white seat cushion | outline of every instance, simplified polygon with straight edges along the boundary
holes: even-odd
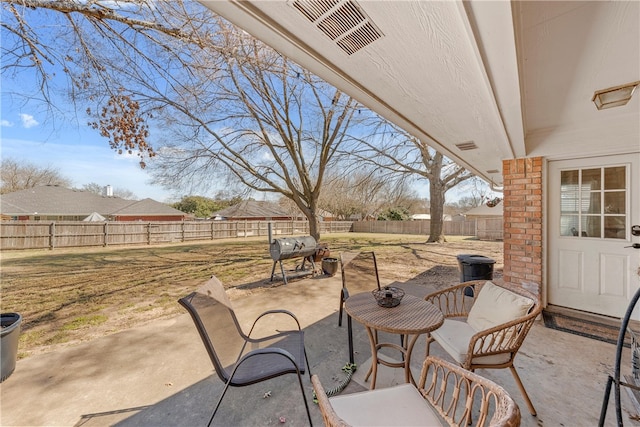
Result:
[[[412,384],[403,384],[397,386],[369,391],[336,396],[329,399],[337,415],[352,426],[440,426],[444,425],[435,411]]]
[[[520,295],[498,286],[488,280],[482,287],[473,304],[469,312],[467,319],[467,323],[477,331],[485,330],[501,324],[506,323],[521,317],[527,314],[533,305],[534,301],[524,296]]]
[[[463,363],[467,358],[468,347],[471,337],[478,332],[466,322],[458,320],[449,319],[445,319],[443,325],[435,331],[431,332],[431,336],[440,344],[445,351],[459,363]],[[510,354],[499,354],[489,356],[477,357],[473,359],[473,364],[499,364],[509,362]]]

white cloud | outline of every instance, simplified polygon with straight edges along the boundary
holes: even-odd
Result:
[[[20,114],[20,116],[22,123],[23,127],[28,129],[36,126],[40,124],[39,123],[32,115],[26,114],[22,113],[24,114]]]
[[[109,185],[113,187],[129,190],[142,199],[148,197],[161,202],[175,199],[169,190],[149,184],[150,176],[146,170],[142,170],[136,161],[134,156],[127,158],[117,155],[98,137],[96,142],[86,140],[82,143],[73,143],[73,138],[64,137],[65,142],[53,141],[41,142],[22,139],[2,138],[2,155],[20,160],[26,160],[37,165],[57,168],[61,174],[71,180],[73,186],[80,188],[87,183],[96,183],[102,186]]]
[[[13,123],[7,120],[3,119],[1,120],[0,121],[0,126],[5,127],[12,127],[13,125]]]

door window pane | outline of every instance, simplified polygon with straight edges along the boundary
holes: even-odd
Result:
[[[618,167],[610,167],[604,169],[605,179],[605,190],[622,190],[626,189],[626,169],[623,165]]]
[[[626,210],[626,195],[624,191],[613,191],[604,193],[604,214],[624,214]]]
[[[578,192],[574,191],[571,191],[566,193],[562,193],[561,198],[561,214],[570,213],[578,213],[578,208],[580,201]]]
[[[597,214],[601,213],[601,196],[600,192],[590,192],[592,193],[587,193],[583,195],[582,213]]]
[[[576,215],[562,215],[560,222],[561,230],[560,232],[562,236],[579,236],[579,217]]]
[[[571,170],[569,171],[561,171],[561,192],[569,191],[577,189],[578,184],[579,170]]]
[[[590,216],[583,216],[581,226],[580,237],[601,237],[601,216]]]
[[[625,217],[621,216],[608,216],[604,218],[604,238],[610,238],[625,239],[626,237]]]
[[[586,191],[601,190],[601,169],[599,168],[597,169],[590,169],[582,170],[582,181],[581,190]]]

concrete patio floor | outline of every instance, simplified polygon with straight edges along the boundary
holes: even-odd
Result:
[[[1,409],[0,422],[4,426],[201,426],[206,424],[223,385],[215,373],[190,318],[186,313],[175,318],[159,320],[146,325],[64,349],[18,361],[15,372],[0,385]],[[538,412],[538,417],[531,417],[509,370],[477,371],[505,387],[522,410],[522,426],[595,426],[598,422],[607,377],[613,370],[615,355],[614,345],[547,328],[539,320],[527,338],[516,360],[516,367]],[[345,376],[341,369],[348,361],[346,326],[338,328],[338,307],[341,283],[339,274],[333,277],[319,276],[295,280],[272,287],[228,292],[237,313],[243,323],[250,323],[257,314],[272,308],[286,308],[296,313],[305,329],[305,339],[312,372],[318,374],[326,389],[334,388]],[[216,425],[231,426],[308,425],[297,381],[291,376],[285,376],[271,381],[229,391],[215,420]],[[363,327],[354,321],[354,339],[358,369],[344,393],[365,390],[369,385],[363,381],[370,357],[368,338]],[[380,367],[377,387],[385,387],[403,380],[402,370]],[[414,351],[412,363],[415,374],[419,374],[425,339],[420,339]],[[305,384],[315,426],[323,424],[316,405],[312,403],[311,385],[306,375]],[[606,425],[616,425],[613,392],[609,402]],[[428,286],[406,285],[407,293],[423,295],[431,291]],[[625,425],[636,425],[628,416],[629,401],[623,389],[623,412]],[[624,350],[623,373],[630,372],[629,349]],[[438,346],[434,344],[432,353],[446,358]],[[284,425],[278,420],[285,416]]]

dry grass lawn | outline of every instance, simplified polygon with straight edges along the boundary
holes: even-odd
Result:
[[[245,288],[281,286],[283,281],[270,281],[272,262],[266,237],[257,238],[159,246],[106,248],[58,249],[51,251],[19,251],[2,253],[2,312],[19,312],[23,317],[18,357],[26,357],[144,324],[155,319],[182,314],[183,310],[176,301],[214,273],[230,288],[235,287],[237,292],[243,292],[241,285],[252,285]],[[483,242],[471,238],[451,237],[445,244],[425,244],[426,236],[345,233],[324,236],[321,241],[327,243],[333,257],[344,251],[374,250],[378,259],[381,282],[408,281],[431,284],[439,287],[459,282],[457,254],[476,253],[495,259],[494,277],[501,277],[503,263],[502,242]],[[285,261],[285,269],[294,268],[299,259]]]

